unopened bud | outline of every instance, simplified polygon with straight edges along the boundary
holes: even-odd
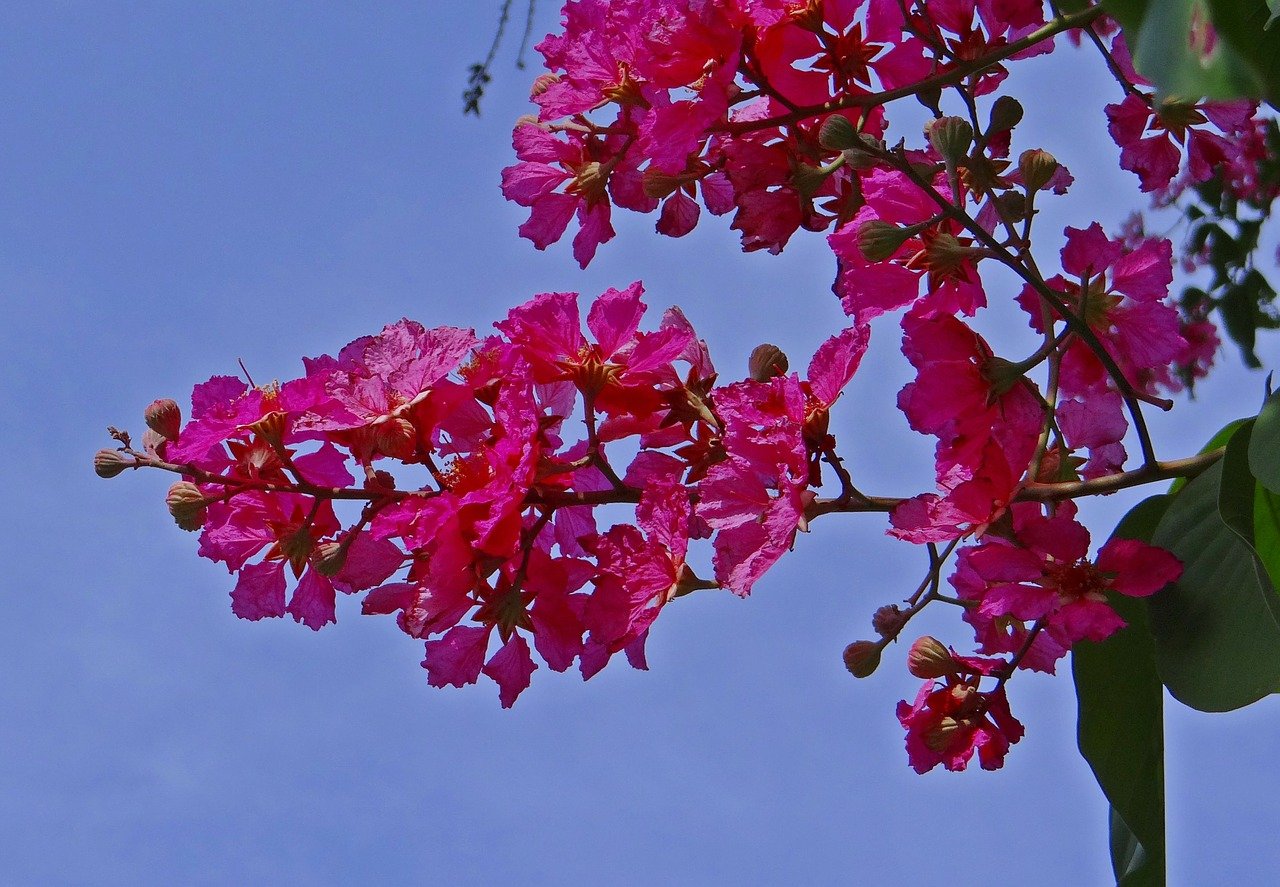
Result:
[[[852,642],[846,647],[843,653],[844,664],[849,672],[854,676],[860,678],[865,678],[873,674],[880,664],[882,648],[879,643],[866,640]]]
[[[758,382],[764,382],[776,376],[784,376],[789,368],[789,360],[783,351],[775,345],[765,343],[754,348],[749,358],[748,372],[750,378]]]
[[[973,140],[973,129],[970,123],[962,118],[948,115],[931,121],[924,127],[924,134],[943,160],[949,164],[955,164],[966,157]]]
[[[133,460],[117,450],[107,449],[101,449],[95,454],[93,462],[95,474],[100,477],[106,479],[117,476],[133,464]]]
[[[878,608],[872,616],[872,628],[883,638],[892,639],[898,635],[906,621],[906,615],[899,606],[890,604]]]
[[[878,262],[887,260],[913,235],[914,231],[880,220],[870,220],[862,223],[857,232],[857,242],[859,250],[869,262]]]
[[[177,441],[182,421],[181,409],[174,400],[166,398],[154,400],[144,411],[144,421],[149,428],[166,440]]]
[[[1047,185],[1057,170],[1059,164],[1052,154],[1041,149],[1026,150],[1020,155],[1019,168],[1024,186],[1028,193],[1038,191]]]
[[[204,521],[207,501],[200,489],[191,481],[179,481],[171,486],[165,499],[170,513],[181,530],[194,531],[200,529]]]
[[[915,640],[907,654],[907,669],[913,676],[924,679],[931,679],[943,677],[956,671],[956,663],[949,650],[933,637],[925,636]]]
[[[334,577],[345,567],[349,546],[344,543],[331,541],[322,544],[315,549],[313,561],[316,571],[326,577]]]
[[[1023,118],[1024,110],[1021,104],[1011,96],[1005,95],[996,99],[992,106],[989,119],[988,130],[989,135],[1013,129]]]
[[[818,139],[820,146],[831,151],[843,151],[847,149],[858,147],[861,143],[859,134],[849,119],[841,114],[837,113],[826,118],[820,128]]]

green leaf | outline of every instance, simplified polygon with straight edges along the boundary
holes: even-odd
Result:
[[[1248,466],[1254,477],[1270,491],[1280,493],[1280,393],[1267,398],[1257,418],[1248,451]]]
[[[1255,495],[1254,509],[1254,544],[1255,552],[1264,567],[1273,586],[1280,588],[1280,496],[1258,483]]]
[[[1138,71],[1155,83],[1160,97],[1177,97],[1194,102],[1202,98],[1224,99],[1248,96],[1273,101],[1280,96],[1280,27],[1267,28],[1272,13],[1267,0],[1103,0],[1102,6],[1121,23]],[[1211,41],[1204,23],[1211,21],[1218,40]]]
[[[1239,427],[1249,420],[1244,418],[1231,421],[1217,432],[1199,452],[1205,453],[1225,446]],[[1169,493],[1174,495],[1187,484],[1187,478],[1175,478],[1170,486]]]
[[[1151,542],[1169,550],[1182,561],[1184,569],[1181,578],[1148,600],[1158,668],[1166,687],[1181,702],[1202,711],[1224,711],[1243,707],[1280,688],[1280,597],[1241,529],[1242,501],[1252,502],[1255,483],[1248,473],[1246,453],[1251,424],[1244,424],[1228,445],[1228,455],[1188,483],[1175,497],[1156,528]],[[1231,517],[1234,527],[1223,520],[1223,512]]]
[[[1072,669],[1078,697],[1078,745],[1111,805],[1110,826],[1112,862],[1118,884],[1130,887],[1164,884],[1163,688],[1155,662],[1155,649],[1143,601],[1114,594],[1108,600],[1129,625],[1101,643],[1080,642],[1072,651]],[[1172,498],[1158,494],[1138,504],[1123,518],[1112,537],[1148,541]]]

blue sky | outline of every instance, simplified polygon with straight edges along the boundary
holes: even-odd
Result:
[[[652,219],[624,219],[589,271],[579,272],[564,243],[540,254],[514,234],[524,212],[503,202],[496,185],[533,71],[500,63],[480,120],[460,116],[466,66],[485,52],[498,2],[482,4],[110,4],[7,5],[0,17],[0,342],[10,367],[0,397],[8,447],[0,560],[6,567],[0,694],[0,866],[5,884],[747,884],[1102,883],[1108,879],[1104,804],[1074,746],[1074,701],[1069,678],[1018,677],[1009,693],[1029,732],[1000,772],[912,774],[892,706],[916,689],[897,655],[871,679],[856,683],[839,663],[844,644],[869,634],[870,612],[909,593],[924,569],[919,553],[886,538],[874,517],[825,518],[744,602],[725,594],[696,594],[665,611],[651,638],[648,674],[615,665],[588,683],[542,669],[513,711],[500,711],[492,684],[457,691],[427,687],[418,643],[349,607],[319,635],[291,622],[243,623],[230,615],[228,574],[195,556],[195,538],[175,529],[162,504],[168,478],[138,474],[103,483],[89,469],[109,423],[140,430],[142,406],[244,362],[259,380],[297,375],[301,356],[329,352],[400,317],[483,329],[529,295],[546,290],[597,291],[644,278],[654,310],[679,303],[710,342],[724,378],[740,375],[753,345],[772,340],[800,364],[842,321],[829,289],[832,262],[821,237],[799,237],[783,256],[742,255],[722,219],[677,242],[652,235]],[[1212,718],[1169,705],[1171,883],[1256,883],[1280,872],[1273,752],[1279,709],[1271,699],[1247,711]],[[1116,169],[1098,106],[1115,95],[1092,58],[1081,68],[1068,54],[1032,66],[1025,145],[1037,137],[1078,175],[1076,193],[1046,208],[1045,233],[1095,219],[1114,224],[1138,198],[1134,179]],[[909,433],[893,402],[907,374],[891,321],[876,328],[870,357],[838,409],[834,427],[868,491],[910,493],[929,481],[930,443]],[[1198,400],[1154,421],[1166,456],[1187,455],[1227,420],[1256,410],[1263,382],[1227,353]],[[1090,504],[1099,536],[1136,496]],[[920,626],[959,646],[968,640],[949,612]],[[554,25],[555,10],[543,3],[537,34]],[[1274,339],[1259,350],[1271,367],[1280,363]]]

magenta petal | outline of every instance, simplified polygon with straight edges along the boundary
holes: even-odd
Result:
[[[440,638],[425,642],[426,658],[422,663],[428,672],[428,683],[434,687],[454,686],[459,687],[476,682],[483,668],[491,627],[479,626],[454,626]]]
[[[261,563],[247,565],[241,569],[235,589],[231,592],[232,610],[237,617],[253,621],[268,617],[279,617],[285,614],[285,581],[282,561],[265,561]]]
[[[319,631],[324,625],[336,622],[336,596],[334,587],[328,578],[321,575],[313,568],[309,567],[303,575],[293,594],[287,609],[297,622],[301,622],[314,631]]]
[[[513,634],[507,642],[489,661],[483,668],[483,672],[499,685],[501,707],[510,708],[521,693],[529,686],[532,673],[537,669],[537,665],[533,662],[527,642],[518,634]]]

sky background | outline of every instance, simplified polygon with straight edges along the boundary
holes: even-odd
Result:
[[[644,278],[652,312],[678,303],[710,343],[724,379],[741,377],[752,346],[771,340],[800,365],[843,321],[829,288],[833,262],[822,238],[801,232],[783,256],[742,255],[725,219],[709,219],[679,242],[653,235],[653,218],[624,217],[588,272],[578,271],[565,242],[541,254],[515,234],[525,212],[503,201],[497,186],[535,69],[514,70],[514,40],[502,53],[480,120],[460,116],[466,66],[485,54],[499,3],[112,3],[6,4],[0,12],[0,340],[8,370],[0,397],[7,457],[2,461],[4,616],[0,623],[0,880],[7,884],[914,884],[1100,884],[1109,881],[1104,801],[1075,748],[1071,678],[1021,675],[1010,685],[1011,704],[1029,732],[1000,772],[912,773],[893,705],[917,690],[896,649],[873,678],[855,682],[840,664],[844,644],[870,635],[870,613],[909,594],[924,571],[922,553],[887,538],[876,516],[825,517],[743,602],[726,593],[698,593],[665,610],[649,641],[650,673],[615,664],[588,683],[541,668],[513,711],[501,711],[492,682],[462,690],[427,687],[420,645],[347,601],[337,624],[317,634],[291,621],[242,622],[231,615],[225,569],[195,556],[196,538],[175,529],[162,503],[169,477],[135,473],[104,483],[90,469],[109,423],[142,433],[141,408],[161,395],[187,402],[191,385],[246,364],[259,381],[299,375],[301,356],[330,352],[401,317],[482,330],[535,292],[601,289]],[[1223,717],[1168,706],[1170,882],[1256,884],[1280,877],[1274,753],[1280,710],[1273,699]],[[1115,224],[1139,201],[1134,177],[1117,169],[1100,106],[1119,97],[1095,58],[1065,51],[1023,66],[1028,117],[1014,148],[1048,147],[1078,176],[1072,196],[1045,203],[1041,255],[1055,255],[1062,225]],[[873,493],[913,494],[931,482],[931,441],[909,433],[893,399],[909,375],[890,317],[832,420],[861,487]],[[1264,382],[1228,350],[1197,400],[1153,421],[1163,457],[1191,454],[1225,421],[1258,410]],[[1127,494],[1087,507],[1097,538],[1140,496]],[[971,640],[950,610],[918,625],[961,647]],[[991,330],[1015,358],[1027,348],[1021,319]],[[555,26],[557,10],[543,0],[536,35]],[[1274,337],[1258,349],[1268,366],[1280,364]]]

